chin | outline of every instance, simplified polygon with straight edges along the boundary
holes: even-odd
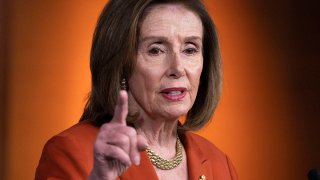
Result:
[[[188,112],[191,108],[192,107],[181,107],[181,105],[178,107],[170,107],[169,105],[168,109],[165,110],[165,115],[166,113],[167,118],[172,119],[176,119],[183,115],[187,114]]]

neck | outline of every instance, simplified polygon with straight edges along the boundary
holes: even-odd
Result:
[[[144,118],[140,117],[134,124],[134,125],[137,130],[138,134],[142,135],[143,136],[147,139],[149,146],[149,148],[153,150],[160,155],[162,155],[166,156],[170,158],[175,155],[176,147],[177,130],[178,118],[169,120],[161,119],[156,119]]]

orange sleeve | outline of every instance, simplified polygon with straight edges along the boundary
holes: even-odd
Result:
[[[89,173],[91,169],[90,168],[91,164],[88,165],[89,159],[93,157],[83,157],[84,154],[81,151],[83,150],[75,140],[67,137],[61,136],[55,136],[47,142],[43,150],[37,169],[36,168],[35,180],[42,180],[75,179],[87,179]]]

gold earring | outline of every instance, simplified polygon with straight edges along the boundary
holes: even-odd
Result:
[[[120,90],[127,90],[127,85],[126,80],[124,77],[121,82],[120,88],[122,89]]]

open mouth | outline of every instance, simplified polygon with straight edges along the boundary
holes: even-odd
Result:
[[[183,93],[183,91],[171,91],[167,92],[163,92],[169,95],[178,95]]]
[[[180,87],[176,88],[178,87],[174,87],[172,88],[167,88],[160,91],[162,92],[159,92],[163,95],[162,96],[168,100],[173,101],[179,101],[183,99],[185,97],[187,90],[188,89]]]

